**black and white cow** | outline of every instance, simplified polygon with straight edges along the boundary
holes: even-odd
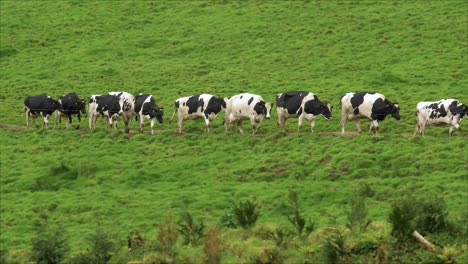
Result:
[[[46,95],[40,95],[36,96],[27,96],[24,102],[25,108],[24,108],[26,116],[26,125],[29,129],[29,119],[30,115],[33,119],[37,129],[38,127],[36,118],[40,115],[44,116],[43,117],[43,127],[48,128],[48,119],[52,114],[56,110],[60,108],[59,102]]]
[[[85,100],[81,99],[74,93],[69,93],[69,94],[62,96],[58,99],[60,106],[58,110],[55,114],[54,125],[55,129],[57,125],[57,121],[60,121],[62,116],[65,116],[65,123],[67,129],[72,122],[72,115],[77,115],[78,123],[77,130],[80,126],[81,114],[86,114]]]
[[[141,93],[135,97],[135,113],[136,113],[135,117],[137,121],[139,118],[139,124],[140,132],[143,132],[143,124],[145,118],[151,120],[151,134],[154,135],[154,129],[153,129],[156,118],[159,123],[163,123],[163,107],[158,107],[153,96],[148,94],[143,94]]]
[[[171,119],[172,120],[177,110],[178,116],[178,132],[182,134],[182,125],[185,120],[190,119],[196,119],[203,118],[205,122],[205,131],[209,132],[210,127],[210,123],[217,115],[220,112],[226,108],[226,104],[227,98],[219,98],[209,94],[200,94],[181,98],[177,99],[175,103],[175,110]]]
[[[88,108],[89,114],[89,125],[90,129],[96,128],[96,121],[99,116],[105,117],[107,127],[110,123],[110,126],[117,129],[117,121],[119,116],[123,114],[123,106],[124,102],[123,99],[117,96],[107,94],[109,95],[93,95],[89,98],[88,102],[89,104]]]
[[[365,92],[360,92],[356,93],[352,92],[346,94],[341,97],[341,125],[342,133],[345,134],[345,126],[346,120],[354,120],[356,129],[361,133],[360,123],[359,125],[360,119],[371,119],[370,132],[374,130],[377,135],[379,128],[379,123],[385,119],[387,115],[392,115],[396,120],[400,120],[399,110],[400,110],[398,103],[393,103],[386,99],[385,96],[379,93]]]
[[[229,124],[237,123],[239,129],[241,133],[243,133],[242,122],[244,120],[250,120],[252,128],[252,133],[255,134],[261,126],[261,123],[264,118],[269,119],[271,114],[272,104],[265,102],[261,96],[253,94],[248,93],[244,93],[231,97],[226,103],[226,110],[224,126],[225,128],[225,132],[227,132]]]
[[[317,116],[321,114],[324,118],[328,120],[332,120],[332,113],[331,115],[332,105],[321,102],[315,94],[309,92],[303,91],[299,91],[297,92],[292,92],[282,93],[277,95],[276,100],[278,119],[278,126],[283,130],[285,130],[284,126],[287,119],[291,117],[298,117],[298,133],[302,126],[302,123],[304,118],[310,122],[311,127],[311,131],[314,132],[315,122]]]
[[[414,134],[415,135],[418,133],[423,136],[426,125],[450,125],[449,132],[449,136],[452,136],[454,129],[459,129],[460,128],[459,124],[462,119],[468,115],[468,107],[459,101],[455,99],[444,99],[439,101],[433,102],[418,102],[416,109],[417,121],[416,128]]]
[[[108,94],[117,96],[123,100],[123,104],[122,113],[123,119],[125,126],[125,132],[129,134],[130,127],[130,123],[133,117],[135,106],[135,98],[132,94],[125,92],[111,92]]]

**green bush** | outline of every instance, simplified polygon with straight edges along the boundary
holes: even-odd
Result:
[[[177,229],[184,239],[183,244],[186,245],[198,246],[203,238],[204,234],[205,225],[203,221],[198,222],[200,223],[195,222],[193,218],[188,211],[181,214],[181,219],[177,222],[178,227]]]
[[[166,219],[167,220],[163,223],[159,224],[159,231],[158,236],[159,246],[160,250],[163,255],[164,256],[162,257],[167,256],[172,259],[176,256],[176,247],[175,247],[178,237],[177,228],[176,230],[176,225],[174,222],[171,214],[169,214]]]
[[[42,264],[56,264],[63,263],[66,258],[70,248],[69,249],[68,239],[64,235],[64,230],[61,225],[51,226],[47,220],[48,219],[37,221],[34,227],[34,237],[32,238],[32,242],[31,259],[37,263]]]
[[[398,239],[399,243],[405,241],[409,239],[415,227],[413,221],[416,216],[416,213],[414,203],[411,199],[405,199],[393,204],[390,213],[388,217],[388,221],[392,224],[392,230],[391,234]]]
[[[249,228],[255,225],[256,221],[257,221],[260,214],[258,208],[258,204],[249,200],[243,201],[245,202],[240,201],[239,204],[234,204],[233,209],[233,213],[235,217],[237,225],[238,225],[245,229]]]
[[[224,227],[235,228],[237,227],[236,219],[234,214],[231,208],[231,210],[225,212],[219,219],[219,221],[220,225]]]
[[[335,230],[325,241],[322,247],[323,251],[323,255],[326,262],[327,263],[339,264],[343,263],[349,263],[348,259],[350,254],[349,250],[345,247],[345,238],[339,230]]]
[[[97,263],[95,264],[105,263],[109,262],[116,249],[116,246],[114,242],[111,238],[111,235],[103,230],[99,225],[95,231],[95,233],[91,235],[86,239],[90,247],[87,252],[91,258],[91,263]]]
[[[299,236],[308,236],[314,229],[315,224],[309,216],[307,221],[301,212],[298,195],[292,188],[289,188],[288,199],[290,212],[286,215],[288,220],[294,227],[295,232]]]
[[[432,197],[427,199],[421,200],[417,203],[418,207],[418,214],[416,217],[416,226],[419,232],[424,232],[434,233],[437,232],[444,231],[448,228],[447,215],[448,217],[447,207],[443,199],[436,197]]]
[[[348,211],[346,211],[347,221],[346,227],[352,230],[365,231],[371,222],[367,219],[368,213],[365,202],[365,197],[359,194],[360,193],[355,193],[350,200],[350,207]]]

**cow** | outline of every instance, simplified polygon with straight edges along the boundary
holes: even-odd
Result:
[[[253,94],[247,93],[242,93],[244,94],[239,94],[232,97],[226,102],[226,111],[224,125],[226,134],[228,129],[229,124],[237,123],[240,132],[243,133],[242,124],[243,120],[250,120],[252,128],[252,134],[256,134],[261,125],[263,118],[270,119],[272,104],[265,102],[261,96]]]
[[[210,122],[216,117],[219,112],[226,109],[226,104],[227,98],[221,98],[208,94],[199,94],[201,95],[196,95],[184,97],[180,98],[175,101],[175,109],[171,119],[171,122],[177,110],[178,116],[178,131],[180,135],[182,132],[182,125],[185,120],[190,119],[198,119],[203,118],[205,122],[205,131],[208,132],[210,131]]]
[[[29,129],[29,118],[31,116],[37,129],[39,127],[36,120],[39,115],[43,115],[43,123],[42,127],[48,128],[48,119],[60,106],[58,102],[49,96],[45,95],[39,95],[37,96],[27,96],[24,101],[24,105],[25,105],[24,109],[26,116],[26,125]]]
[[[298,133],[302,126],[302,123],[304,118],[310,122],[311,128],[311,132],[314,132],[316,116],[321,115],[327,120],[332,120],[332,105],[321,102],[315,94],[305,91],[298,91],[294,92],[281,93],[277,95],[276,100],[278,120],[278,126],[285,132],[285,123],[288,118],[293,117],[298,117]]]
[[[94,95],[90,96],[88,100],[89,106],[88,105],[89,117],[89,125],[90,129],[96,128],[96,121],[99,116],[105,117],[106,121],[106,126],[111,125],[109,126],[113,127],[117,130],[117,120],[120,115],[123,115],[123,106],[124,102],[123,98],[113,95]]]
[[[78,121],[77,130],[80,126],[81,117],[81,113],[86,114],[85,100],[81,99],[74,93],[69,93],[69,94],[62,96],[58,99],[60,106],[58,110],[55,114],[54,125],[55,129],[57,125],[57,121],[60,121],[62,116],[65,116],[65,125],[67,129],[72,122],[72,115],[77,115]]]
[[[439,101],[431,102],[419,102],[416,108],[417,122],[414,134],[415,136],[418,132],[422,136],[424,136],[424,130],[427,125],[450,125],[449,132],[449,136],[452,136],[454,129],[461,129],[459,124],[462,119],[468,115],[468,108],[466,105],[455,99],[444,99]]]
[[[159,123],[163,123],[163,107],[158,107],[153,96],[148,94],[144,94],[140,93],[135,98],[135,114],[136,112],[135,118],[137,122],[139,118],[139,124],[140,132],[143,132],[143,126],[145,118],[151,120],[151,135],[153,135],[154,131],[153,127],[156,119]]]
[[[385,119],[387,115],[390,115],[397,120],[400,120],[400,116],[399,112],[400,108],[398,103],[393,103],[384,97],[386,96],[379,93],[369,92],[350,92],[342,96],[340,101],[341,105],[341,124],[342,134],[345,134],[345,126],[346,120],[354,120],[356,129],[361,133],[360,123],[360,119],[371,119],[370,132],[375,131],[375,134],[378,134],[379,128],[379,123]]]
[[[132,119],[134,113],[135,103],[135,99],[133,95],[129,93],[125,92],[110,92],[109,95],[113,95],[118,96],[118,97],[123,99],[123,104],[122,113],[123,119],[125,126],[125,132],[129,134],[130,127],[130,123]]]

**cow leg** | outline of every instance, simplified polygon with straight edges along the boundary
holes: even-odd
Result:
[[[65,123],[66,129],[68,129],[71,123],[71,116],[69,113],[69,115],[65,117]]]
[[[46,127],[44,128],[48,128],[48,119],[49,115],[45,114],[47,115],[43,116],[43,128]]]
[[[205,123],[205,132],[208,133],[210,132],[210,122],[209,117],[205,115],[205,119],[204,117]]]
[[[144,118],[143,115],[139,114],[141,115],[137,118],[139,121],[139,127],[140,133],[143,133],[144,122]],[[154,117],[152,120],[151,118],[153,124]],[[151,126],[152,129],[152,124]]]
[[[453,123],[450,125],[449,132],[449,136],[452,136],[455,129],[460,129],[460,128],[459,124],[455,123]]]
[[[125,126],[125,130],[124,128],[125,133],[129,133],[129,125],[131,120],[131,116],[130,118],[127,114],[124,114],[123,118]]]
[[[183,118],[179,116],[178,121],[178,133],[181,134],[182,134],[182,128],[183,122]]]
[[[374,132],[372,131],[374,130],[376,135],[377,133],[378,135],[379,125],[377,120],[373,120],[371,123],[370,128],[370,133]]]
[[[34,124],[36,128],[40,128],[39,127],[37,123],[37,119],[38,115],[34,115],[32,116],[33,118]]]
[[[419,122],[420,124],[419,120],[417,120],[414,133],[413,132],[413,136],[416,136],[416,134],[420,134]]]
[[[155,118],[152,118],[151,121],[150,125],[151,129],[151,135],[154,135],[154,128]]]
[[[357,119],[353,122],[355,122],[355,126],[358,132],[361,133],[362,131],[360,127],[360,121],[361,120]]]
[[[25,112],[26,124],[27,128],[29,128],[29,112],[27,109]]]
[[[311,128],[311,132],[314,133],[315,122],[315,118],[313,118],[310,122]]]
[[[283,116],[278,115],[278,125],[281,130],[285,131],[284,125],[285,125],[286,118],[282,117]]]
[[[252,134],[256,134],[258,128],[257,127],[257,123],[254,117],[251,117],[250,120],[251,122]]]
[[[225,114],[224,126],[225,132],[226,133],[228,132],[229,122],[230,124],[230,119],[229,117],[230,115],[227,111]]]
[[[341,120],[340,124],[341,124],[342,135],[343,134],[345,134],[345,126],[347,118],[347,113],[344,111],[342,111]]]
[[[244,121],[240,120],[237,122],[237,123],[240,133],[244,133],[243,127],[242,126],[242,122]]]
[[[304,116],[301,114],[298,118],[298,127],[297,132],[299,133],[302,126]]]
[[[54,127],[52,128],[56,129],[57,125],[57,122],[59,118],[60,113],[58,110],[55,114],[54,121]]]

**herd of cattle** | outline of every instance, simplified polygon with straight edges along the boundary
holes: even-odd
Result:
[[[221,111],[225,111],[224,129],[227,133],[230,124],[236,124],[242,134],[243,130],[242,125],[243,120],[250,120],[253,134],[257,132],[264,118],[269,119],[274,104],[265,101],[261,96],[248,93],[244,93],[228,98],[222,98],[207,94],[196,95],[180,98],[175,101],[175,109],[171,121],[177,111],[178,119],[178,132],[182,133],[183,122],[188,119],[204,119],[206,132],[210,131],[210,124]],[[163,122],[163,107],[158,106],[153,96],[148,94],[140,94],[134,96],[126,92],[111,92],[105,95],[93,95],[88,98],[88,112],[90,129],[96,128],[96,118],[102,117],[106,120],[106,124],[117,129],[118,117],[122,116],[125,126],[125,132],[129,132],[132,116],[139,122],[139,131],[143,132],[144,119],[150,119],[151,134],[154,134],[154,121]],[[371,120],[370,131],[377,134],[379,130],[379,123],[389,115],[400,121],[399,103],[393,103],[379,93],[359,92],[346,94],[341,97],[341,132],[345,134],[345,124],[347,120],[354,120],[356,128],[361,133],[359,122],[361,118]],[[332,105],[321,102],[315,94],[303,91],[277,94],[276,99],[278,126],[283,130],[287,119],[293,117],[298,118],[298,132],[304,119],[310,122],[311,131],[314,131],[316,117],[321,115],[328,120],[332,120]],[[69,93],[55,100],[49,96],[44,95],[34,96],[28,96],[25,101],[26,124],[29,128],[29,117],[33,118],[36,127],[38,127],[36,119],[39,115],[43,115],[43,126],[48,127],[48,119],[55,111],[54,129],[63,116],[67,128],[71,125],[72,115],[76,115],[80,123],[81,114],[86,114],[86,102],[73,93]],[[444,99],[439,101],[418,103],[416,108],[417,122],[414,134],[424,135],[426,125],[450,125],[449,136],[453,134],[455,128],[459,129],[459,122],[468,115],[468,107],[456,99]]]

